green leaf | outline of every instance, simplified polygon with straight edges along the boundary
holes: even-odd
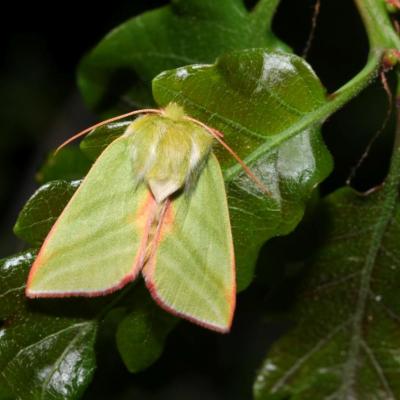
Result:
[[[20,238],[32,245],[37,246],[41,244],[47,235],[49,231],[81,182],[77,181],[56,180],[48,183],[40,187],[30,198],[21,211],[14,227],[14,233]]]
[[[237,261],[238,281],[239,290],[245,288],[251,281],[256,260],[261,245],[271,237],[289,233],[302,218],[305,205],[314,188],[329,174],[332,168],[332,159],[322,140],[319,129],[321,121],[312,119],[304,128],[303,120],[311,112],[326,104],[325,92],[319,80],[306,62],[297,56],[285,53],[273,53],[260,49],[252,49],[227,54],[219,58],[214,65],[184,67],[160,74],[153,82],[153,92],[156,100],[162,107],[173,100],[183,106],[189,114],[224,133],[224,139],[263,182],[273,195],[266,196],[227,152],[220,146],[214,147],[225,175]]]
[[[0,329],[0,392],[6,396],[23,400],[40,399],[58,399],[66,400],[79,398],[90,381],[95,367],[94,348],[94,343],[97,325],[95,321],[61,316],[55,317],[44,313],[36,309],[31,302],[27,302],[24,295],[25,282],[28,270],[35,257],[35,252],[28,251],[0,261],[0,316],[4,321]]]
[[[261,0],[252,12],[247,11],[242,0],[173,0],[170,5],[143,14],[129,20],[109,33],[84,59],[79,69],[79,85],[87,103],[99,112],[104,112],[145,107],[153,104],[151,93],[151,80],[162,71],[189,64],[213,62],[220,54],[237,49],[260,47],[272,49],[289,49],[270,32],[270,23],[279,0]]]
[[[123,121],[111,123],[100,127],[94,130],[95,134],[90,133],[80,144],[80,148],[83,153],[92,160],[95,160],[105,149],[110,143],[123,134],[127,127],[131,124],[131,120],[127,121]]]
[[[385,186],[368,194],[360,194],[349,188],[340,189],[322,201],[321,212],[316,215],[315,224],[318,229],[314,235],[321,241],[312,258],[306,265],[306,273],[299,290],[292,314],[298,324],[274,346],[259,373],[255,386],[255,394],[257,400],[278,399],[304,400],[312,399],[397,399],[400,393],[400,382],[398,378],[400,373],[400,305],[398,290],[400,282],[399,244],[400,236],[398,193],[399,169],[397,164],[396,181],[386,182]]]
[[[116,337],[118,349],[125,364],[130,372],[137,372],[146,368],[152,364],[161,356],[167,336],[179,320],[165,312],[153,301],[144,286],[141,291],[138,287],[134,294],[129,308],[129,312],[119,324]]]
[[[0,307],[0,319],[3,320],[8,316],[18,310],[23,302],[23,297],[22,293],[25,286],[25,282],[30,265],[34,260],[36,255],[36,251],[32,250],[27,251],[5,259],[2,259],[0,263],[0,273],[1,277],[0,282],[0,294],[1,298]]]
[[[88,171],[91,164],[89,159],[80,151],[79,147],[70,146],[72,147],[66,147],[55,153],[50,154],[42,167],[41,167],[36,176],[37,181],[42,184],[54,180],[62,179],[69,180],[74,180],[81,179]]]

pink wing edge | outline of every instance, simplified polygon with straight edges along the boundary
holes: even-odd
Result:
[[[72,197],[64,210],[61,214],[56,222],[51,229],[44,242],[34,262],[31,267],[28,277],[25,292],[26,297],[31,298],[58,298],[79,296],[80,297],[96,297],[110,294],[120,289],[134,280],[142,269],[151,226],[155,216],[157,207],[154,197],[149,192],[142,208],[148,214],[144,229],[141,243],[130,272],[118,283],[106,289],[97,291],[79,291],[57,292],[30,292],[30,285],[37,271],[41,265],[42,254],[48,242],[55,231],[62,216],[70,203],[77,194],[78,190]]]
[[[236,274],[234,250],[232,236],[230,241],[231,267],[231,271],[233,278],[233,283],[230,292],[227,296],[228,302],[230,306],[230,313],[228,323],[226,327],[224,327],[206,322],[184,313],[177,311],[167,304],[160,295],[154,278],[154,274],[156,266],[157,251],[156,251],[164,233],[163,231],[167,230],[169,225],[173,224],[173,216],[172,203],[168,198],[165,209],[160,219],[160,222],[154,239],[151,257],[142,270],[142,275],[144,279],[146,286],[155,302],[163,309],[171,314],[203,327],[219,333],[226,334],[230,332],[232,326],[235,308],[236,306]],[[229,221],[229,228],[231,233],[230,219]]]

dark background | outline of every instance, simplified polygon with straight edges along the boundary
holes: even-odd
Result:
[[[20,2],[7,3],[8,8],[0,24],[2,43],[0,74],[0,123],[1,129],[0,152],[0,258],[22,249],[24,245],[12,236],[12,227],[20,208],[36,188],[35,173],[49,151],[75,132],[97,119],[84,106],[77,90],[75,71],[80,58],[112,28],[137,13],[159,6],[167,1],[115,0],[111,3],[97,3],[89,8],[83,8],[83,2],[73,1],[60,3]],[[268,296],[266,288],[256,288],[240,295],[237,321],[235,326],[236,336],[223,341],[212,334],[183,323],[170,340],[164,358],[151,368],[153,373],[148,375],[140,374],[134,379],[139,385],[132,389],[127,382],[132,379],[121,364],[111,356],[107,363],[115,363],[114,376],[107,376],[100,366],[95,382],[87,394],[88,398],[111,398],[111,393],[126,393],[127,398],[157,399],[150,394],[154,382],[151,377],[157,377],[163,400],[186,398],[184,393],[191,392],[191,399],[248,399],[255,369],[259,366],[270,342],[283,328],[278,324],[255,325],[251,316],[256,313],[255,304],[261,309]],[[353,3],[348,0],[321,0],[321,11],[308,59],[330,93],[346,82],[362,68],[368,52],[366,37]],[[335,171],[321,187],[324,195],[344,184],[351,168],[358,160],[369,139],[382,125],[387,109],[387,98],[378,79],[374,84],[327,122],[323,130],[325,139],[335,158]],[[309,36],[314,0],[282,0],[274,22],[274,32],[292,47],[297,54],[301,54]],[[379,184],[386,172],[391,143],[390,129],[386,129],[358,174],[353,184],[361,191]],[[243,342],[252,343],[243,355],[232,357]],[[188,368],[186,364],[195,359],[197,366]],[[174,353],[177,344],[180,349],[179,354]]]

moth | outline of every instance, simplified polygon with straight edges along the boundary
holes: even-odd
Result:
[[[183,108],[171,102],[164,110],[139,110],[107,121],[101,124],[133,114],[142,114],[131,123],[123,134],[106,147],[92,167],[48,234],[29,273],[25,295],[30,298],[80,296],[100,296],[116,291],[135,279],[141,273],[154,300],[167,311],[205,327],[220,332],[229,332],[232,323],[236,295],[234,250],[224,181],[220,166],[211,148],[216,139],[233,153],[221,139],[222,134],[185,114]],[[92,127],[74,137],[87,133]],[[245,171],[251,174],[242,161]]]

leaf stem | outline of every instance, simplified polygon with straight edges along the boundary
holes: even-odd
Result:
[[[390,50],[400,51],[400,37],[393,27],[388,14],[384,0],[355,0],[365,25],[370,43],[370,53],[377,52],[382,52],[387,54]],[[385,181],[385,190],[387,193],[387,197],[391,198],[393,208],[398,195],[398,189],[400,181],[400,72],[397,70],[397,85],[395,102],[396,110],[396,127],[393,154],[392,152],[389,172]],[[399,53],[396,54],[397,62],[399,61]]]
[[[393,48],[400,49],[400,39],[396,31],[394,30],[388,14],[384,0],[354,0],[357,6],[364,23],[365,28],[367,32],[370,48],[372,51],[376,49],[387,50]]]
[[[385,181],[385,189],[388,193],[388,195],[392,194],[393,201],[397,200],[400,181],[400,72],[397,70],[397,85],[395,101],[396,113],[396,123],[394,145],[388,174]]]
[[[255,162],[259,158],[268,151],[270,151],[277,147],[284,141],[286,141],[299,133],[325,121],[330,116],[347,103],[369,85],[373,79],[377,76],[384,56],[393,49],[400,50],[400,39],[393,27],[389,18],[385,7],[384,0],[354,0],[362,17],[368,37],[370,49],[367,61],[363,69],[348,82],[331,95],[329,95],[330,100],[326,103],[306,115],[280,134],[278,137],[266,142],[250,155],[243,160],[248,165]],[[236,164],[229,168],[224,173],[225,179],[228,181],[233,179],[241,171],[241,166]]]
[[[400,148],[400,71],[397,71],[396,77],[397,79],[397,86],[395,98],[396,118],[395,138],[394,143],[394,148],[393,152],[397,151],[395,150],[399,148]]]
[[[259,0],[252,12],[255,19],[260,26],[264,26],[266,29],[270,29],[273,17],[278,6],[281,0]]]

